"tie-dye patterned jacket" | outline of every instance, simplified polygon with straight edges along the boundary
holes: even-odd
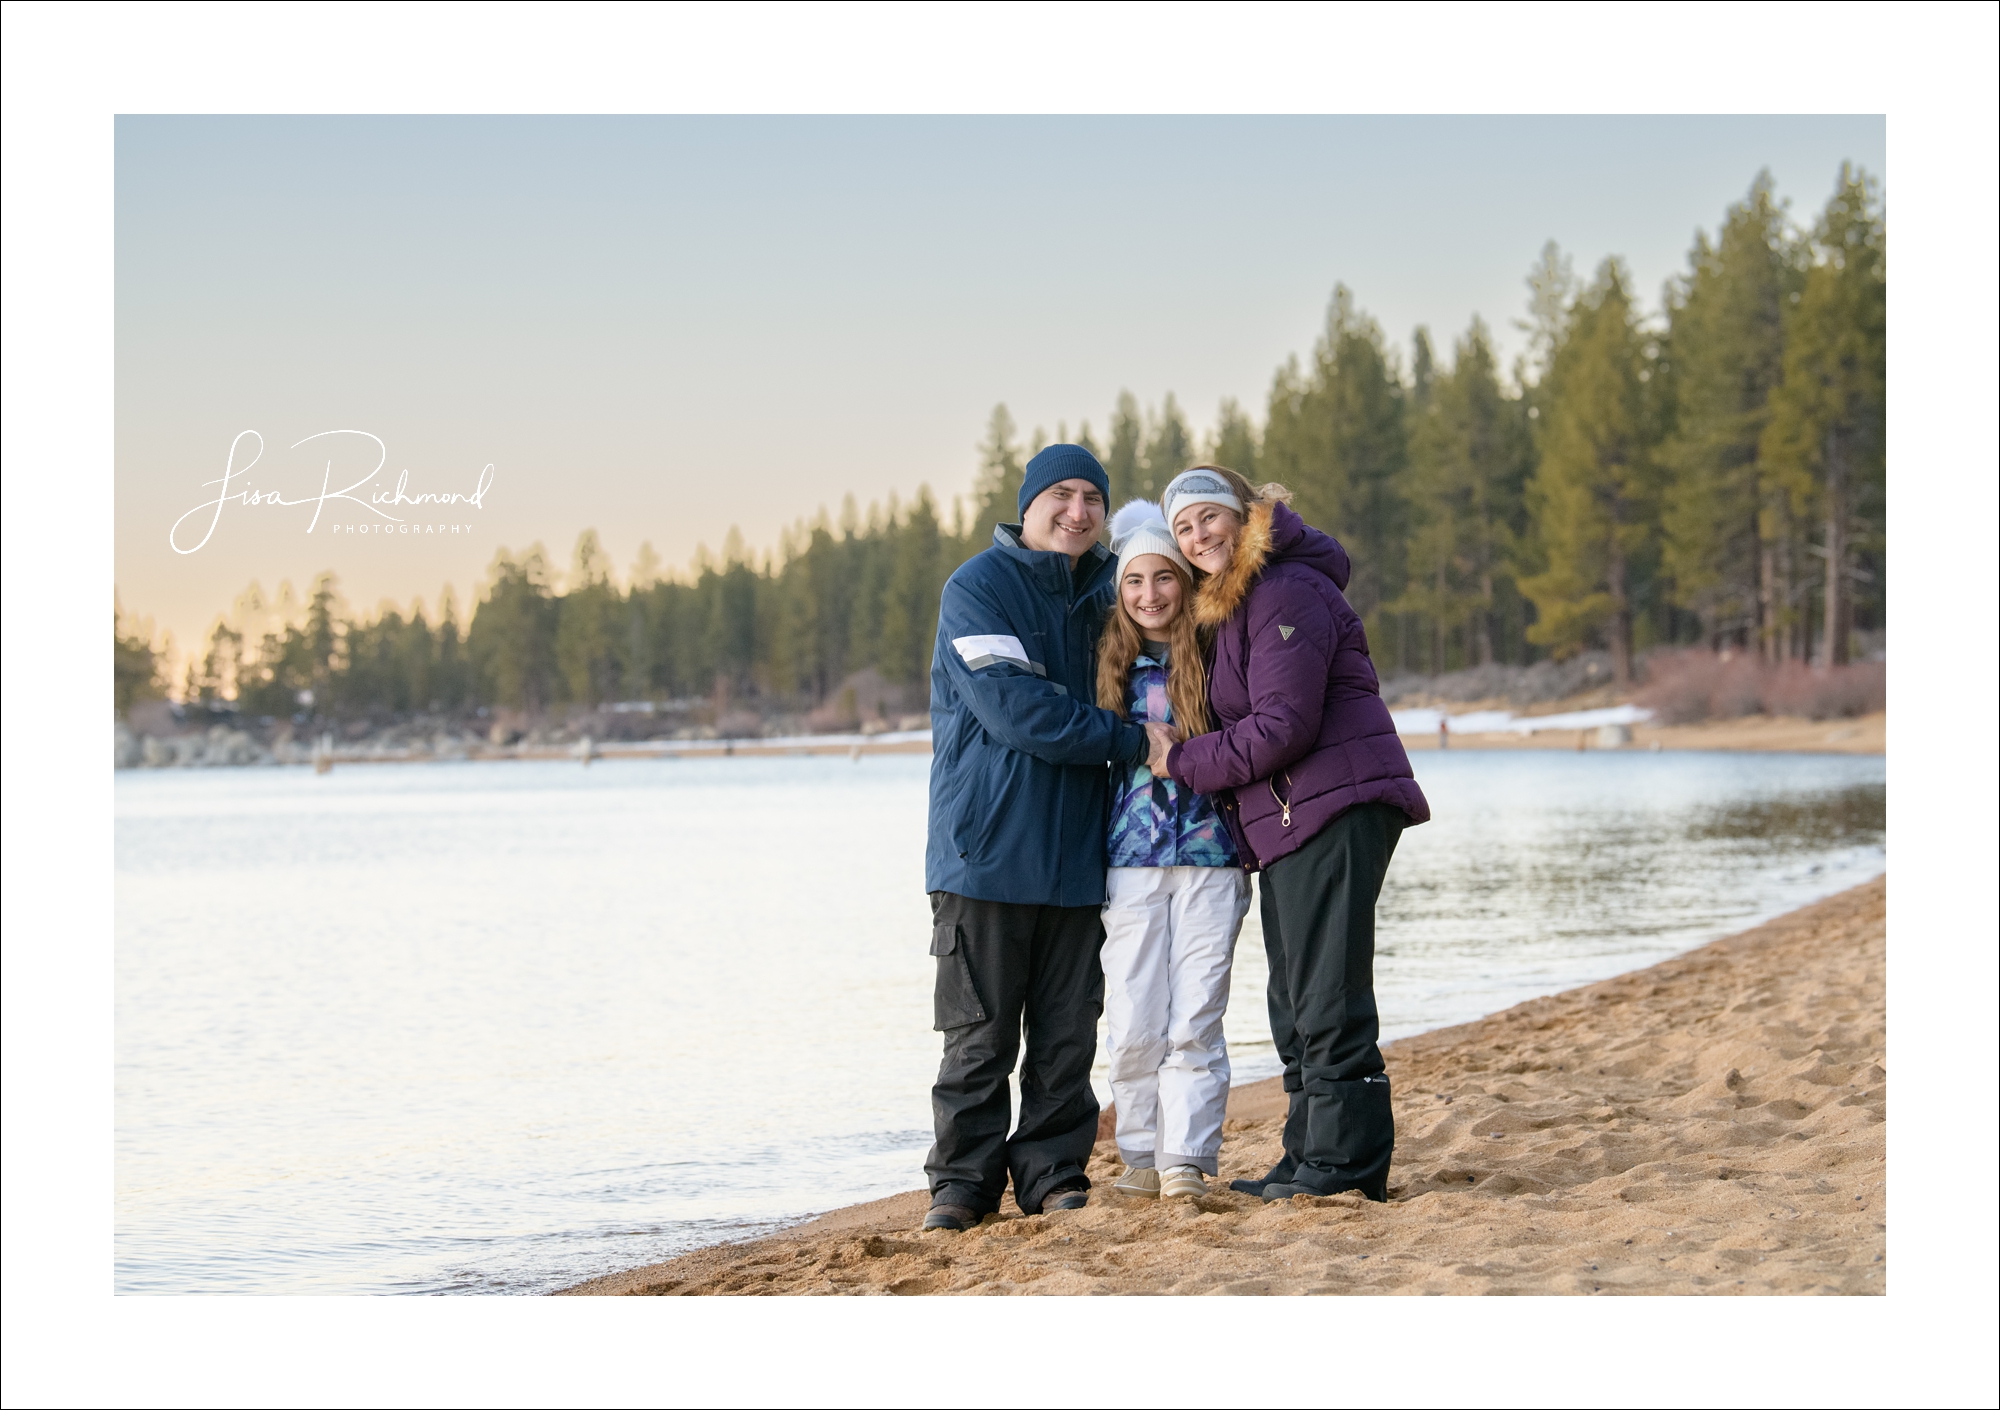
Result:
[[[1142,765],[1113,765],[1113,792],[1108,841],[1109,867],[1236,866],[1238,857],[1229,832],[1211,799],[1173,781],[1155,777]],[[1135,722],[1172,723],[1165,664],[1142,651],[1131,670],[1127,715]]]

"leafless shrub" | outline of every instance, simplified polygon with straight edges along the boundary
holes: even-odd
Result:
[[[1765,708],[1769,713],[1804,716],[1816,720],[1863,715],[1886,708],[1886,663],[1875,660],[1837,667],[1830,671],[1814,671],[1795,661],[1775,672],[1765,691]]]
[[[1817,671],[1798,661],[1770,664],[1748,654],[1714,652],[1698,649],[1655,651],[1645,661],[1646,684],[1636,702],[1654,711],[1656,720],[1668,724],[1735,718],[1757,713],[1802,717],[1817,720],[1861,715],[1885,709],[1886,679],[1884,662],[1866,662]]]

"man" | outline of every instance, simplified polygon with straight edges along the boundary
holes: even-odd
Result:
[[[926,1163],[933,1203],[923,1228],[961,1231],[996,1210],[1010,1176],[1023,1212],[1082,1207],[1099,1108],[1089,1080],[1103,992],[1100,907],[1104,897],[1107,763],[1135,764],[1149,753],[1145,729],[1093,704],[1096,642],[1115,591],[1115,560],[1099,542],[1109,482],[1096,457],[1078,445],[1053,445],[1030,460],[1019,496],[1021,524],[996,526],[993,544],[958,569],[943,590],[931,678],[933,741],[926,882],[934,907],[931,952],[936,958],[935,1027],[945,1034],[943,1061],[932,1093],[936,1141]],[[1021,1070],[1022,1111],[1011,1138],[1009,1082],[1025,1022],[1027,1051]]]

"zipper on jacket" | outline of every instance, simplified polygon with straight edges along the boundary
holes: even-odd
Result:
[[[1275,781],[1266,780],[1275,800],[1279,802],[1282,810],[1281,819],[1281,826],[1286,827],[1291,826],[1291,818],[1290,814],[1291,806],[1288,800],[1279,796],[1275,787]],[[1288,787],[1295,792],[1295,787],[1287,771],[1285,775]]]

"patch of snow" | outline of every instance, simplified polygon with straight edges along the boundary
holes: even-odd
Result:
[[[1416,708],[1391,712],[1399,736],[1436,734],[1441,719],[1446,719],[1451,734],[1510,733],[1529,735],[1544,730],[1582,730],[1608,725],[1628,725],[1646,722],[1654,716],[1651,710],[1629,704],[1617,706],[1540,716],[1517,717],[1506,711],[1488,710],[1449,716],[1436,708]]]

